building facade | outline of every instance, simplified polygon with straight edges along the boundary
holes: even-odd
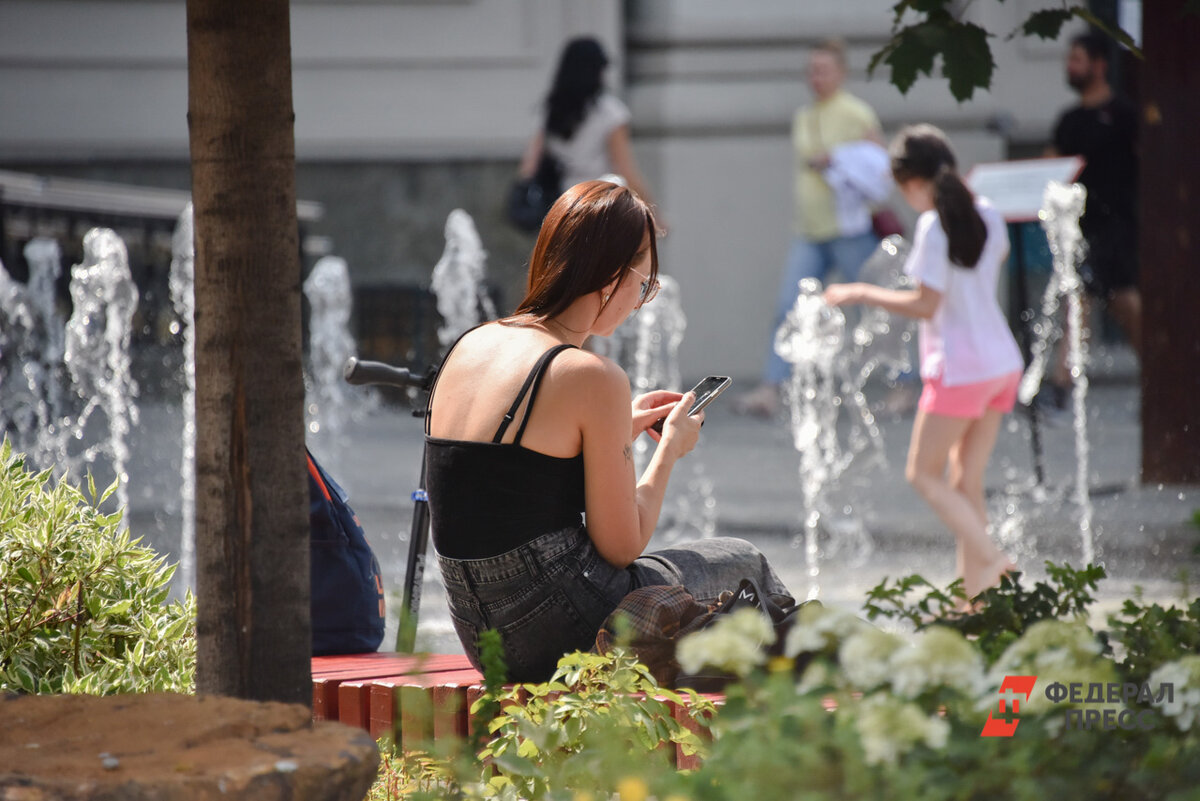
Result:
[[[581,32],[599,36],[614,58],[609,83],[632,107],[635,149],[670,229],[661,246],[662,269],[680,280],[689,326],[681,354],[684,377],[721,373],[749,380],[758,372],[780,269],[792,227],[790,120],[795,109],[809,99],[802,75],[807,53],[819,40],[836,35],[848,42],[851,72],[848,89],[875,107],[888,134],[907,122],[930,121],[948,130],[965,165],[1040,152],[1058,111],[1073,100],[1062,78],[1064,40],[992,39],[997,66],[991,90],[958,105],[941,77],[923,79],[904,96],[880,72],[868,77],[865,65],[890,34],[892,13],[889,0],[742,0],[317,0],[293,0],[291,8],[298,195],[325,210],[307,229],[309,255],[331,252],[346,258],[359,289],[425,287],[444,244],[443,226],[450,209],[463,208],[474,217],[489,255],[488,268],[503,309],[519,301],[531,238],[505,224],[502,204],[522,149],[539,122],[539,109],[563,41]],[[0,0],[0,167],[11,170],[176,189],[189,188],[185,9],[183,0]],[[965,13],[993,32],[1011,31],[1032,9],[1058,5],[1051,0],[972,3]]]

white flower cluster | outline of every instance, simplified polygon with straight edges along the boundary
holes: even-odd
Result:
[[[843,642],[838,652],[838,662],[847,680],[852,687],[865,691],[873,689],[889,681],[891,674],[890,660],[894,654],[906,646],[906,641],[900,636],[872,627],[867,627],[852,635]]]
[[[707,665],[741,676],[747,675],[754,667],[764,664],[766,659],[765,647],[775,642],[775,635],[771,622],[762,612],[752,608],[742,608],[724,616],[711,626],[681,638],[676,647],[676,657],[684,672],[695,673]]]
[[[896,651],[889,661],[890,682],[895,691],[900,697],[915,698],[927,689],[949,686],[969,696],[977,696],[985,685],[983,660],[979,651],[958,632],[943,626],[933,626],[916,634],[908,646]]]
[[[898,757],[920,742],[932,748],[937,749],[944,747],[950,730],[949,723],[936,715],[927,714],[915,704],[884,693],[877,693],[866,698],[860,706],[854,724],[864,748],[866,761],[870,764],[895,763]]]
[[[1024,710],[1033,713],[1045,711],[1054,705],[1045,697],[1045,689],[1049,682],[1084,684],[1116,682],[1118,678],[1113,662],[1100,657],[1101,647],[1094,634],[1085,623],[1054,620],[1043,620],[1034,624],[1017,640],[1009,646],[992,667],[987,677],[987,688],[981,699],[981,706],[990,706],[994,703],[993,689],[998,688],[1006,675],[1035,675],[1039,677],[1037,686]],[[1089,708],[1102,709],[1110,707],[1117,709],[1120,705],[1105,704],[1089,704]]]
[[[1010,674],[1019,668],[1036,668],[1044,671],[1060,667],[1087,663],[1100,653],[1101,647],[1094,634],[1084,623],[1055,620],[1043,620],[1034,624],[1004,652],[999,661]]]
[[[1148,684],[1157,694],[1158,688],[1165,684],[1172,685],[1171,700],[1164,697],[1161,702],[1156,702],[1164,715],[1173,719],[1177,727],[1182,731],[1189,731],[1193,723],[1200,719],[1200,655],[1189,655],[1161,666],[1151,674]]]
[[[784,642],[784,654],[790,658],[806,652],[820,652],[828,650],[836,650],[841,642],[850,636],[870,626],[852,613],[845,610],[809,602],[796,612],[796,620],[788,632]]]

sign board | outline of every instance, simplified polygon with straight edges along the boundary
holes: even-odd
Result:
[[[1019,160],[979,164],[974,166],[965,177],[966,183],[975,194],[986,197],[1008,222],[1027,222],[1037,220],[1046,186],[1053,181],[1068,184],[1074,182],[1083,168],[1084,162],[1079,156]]]

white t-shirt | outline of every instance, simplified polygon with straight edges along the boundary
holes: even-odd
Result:
[[[552,135],[547,135],[546,144],[550,153],[560,160],[563,166],[562,186],[564,190],[582,181],[593,180],[614,171],[609,159],[608,138],[614,130],[630,121],[631,115],[624,103],[613,95],[606,92],[599,95],[569,140]]]
[[[987,239],[978,263],[971,269],[950,263],[947,237],[936,211],[926,211],[917,219],[912,248],[905,265],[905,272],[916,281],[942,293],[941,303],[933,316],[919,324],[920,375],[926,379],[940,378],[945,386],[953,386],[989,380],[1023,369],[1023,359],[996,297],[998,277],[1009,251],[1007,228],[1002,217],[985,198],[976,198],[976,206],[987,226]]]

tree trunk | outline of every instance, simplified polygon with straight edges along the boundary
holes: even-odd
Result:
[[[1141,94],[1140,240],[1141,288],[1144,306],[1142,372],[1142,482],[1200,483],[1200,225],[1200,158],[1196,153],[1196,126],[1200,116],[1200,14],[1184,12],[1184,0],[1148,0],[1143,3],[1143,64]]]
[[[304,444],[300,269],[296,212],[289,9],[287,0],[187,0],[189,98],[188,109],[195,223],[196,447],[197,511],[198,691],[261,700],[311,703],[308,508]]]

